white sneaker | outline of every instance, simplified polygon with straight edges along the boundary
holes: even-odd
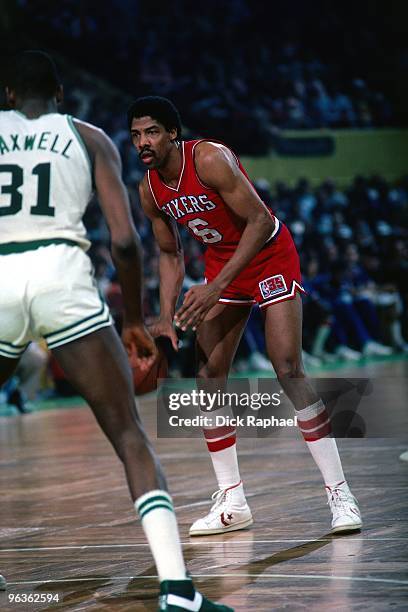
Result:
[[[353,531],[361,529],[362,525],[362,521],[356,498],[352,494],[346,481],[336,485],[332,488],[326,486],[326,490],[328,498],[328,504],[333,515],[331,533],[336,533],[348,531]]]
[[[272,367],[271,362],[263,355],[259,352],[255,351],[251,355],[249,359],[249,363],[250,369],[257,371],[271,371]]]
[[[399,457],[399,458],[401,461],[405,461],[408,462],[408,451],[404,451]]]
[[[393,349],[390,347],[381,344],[374,341],[368,341],[363,348],[363,352],[364,356],[387,356],[393,354]]]
[[[244,495],[242,480],[238,484],[223,490],[216,491],[211,498],[216,500],[209,513],[203,518],[196,520],[191,527],[189,533],[190,536],[210,535],[243,529],[253,523],[252,515]]]
[[[0,576],[0,591],[5,590],[6,590],[7,586],[6,580],[5,579],[1,574]]]
[[[361,359],[362,355],[360,352],[356,351],[345,345],[342,345],[338,347],[337,346],[336,353],[338,357],[347,361],[357,361]]]

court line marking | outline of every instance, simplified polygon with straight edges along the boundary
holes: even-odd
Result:
[[[178,505],[173,508],[177,511],[198,507],[211,505],[208,497],[207,499],[182,505]],[[266,488],[259,491],[255,491],[250,493],[246,493],[245,495],[247,499],[251,499],[257,497],[269,496],[275,494],[275,489],[266,489]],[[304,485],[304,480],[297,481],[292,481],[287,483],[287,487],[291,487],[299,485]],[[405,491],[406,487],[401,486],[399,487],[395,487],[395,489],[400,489]],[[312,497],[308,498],[309,501],[313,501],[315,493]]]
[[[341,447],[341,452],[343,455],[349,453],[349,454],[365,452],[392,451],[396,455],[399,450],[406,450],[407,446],[404,441],[392,446],[359,446]],[[259,457],[265,458],[283,455],[287,455],[290,451],[286,448],[257,451],[255,447],[247,449],[240,449],[238,454],[242,457],[251,458],[255,459]],[[187,453],[167,452],[160,453],[161,460],[174,460],[176,461],[185,459],[192,460],[191,454]],[[8,458],[6,459],[0,458],[0,465],[6,465],[10,463],[20,463],[24,461],[28,461],[28,459]],[[202,452],[195,452],[193,459],[208,459],[208,453]],[[300,456],[311,456],[303,447],[298,449]],[[71,458],[63,456],[58,456],[58,462],[68,461]],[[36,458],[36,462],[45,462],[49,461],[49,457]],[[285,438],[286,441],[303,443],[302,441],[294,438]],[[101,455],[100,460],[106,460],[110,459],[105,455]],[[376,438],[383,440],[387,440],[390,438]],[[250,439],[254,438],[241,438],[241,440]],[[101,475],[100,480],[106,477]],[[366,440],[371,440],[374,438],[366,438]],[[344,438],[337,438],[338,441]],[[345,438],[349,441],[353,439]],[[268,438],[263,439],[268,441]],[[197,437],[196,439],[203,439]],[[165,438],[158,438],[160,440]]]
[[[49,547],[34,547],[18,548],[0,549],[0,553],[23,552],[37,552],[48,551],[71,550],[102,549],[129,548],[147,547],[150,545],[147,543],[123,544],[108,544],[72,545]],[[259,544],[282,543],[303,543],[326,542],[341,541],[341,538],[329,537],[331,538],[319,538],[314,540],[306,539],[284,539],[262,540],[250,540],[236,541],[232,540],[216,541],[193,541],[181,542],[182,546],[210,546],[215,544],[224,545],[246,544],[248,545]],[[388,541],[406,541],[408,538],[399,537],[391,538],[357,538],[353,537],[351,540],[347,539],[347,541],[379,542]]]
[[[269,574],[264,573],[260,574],[252,573],[227,573],[223,574],[193,574],[191,578],[267,578],[280,579],[285,578],[290,579],[321,580],[329,580],[362,582],[396,584],[408,587],[408,580],[403,580],[393,579],[352,576],[320,575],[288,574]],[[138,576],[104,576],[84,578],[51,579],[40,581],[14,581],[8,582],[8,586],[17,585],[49,584],[58,583],[65,583],[86,582],[109,581],[158,579],[157,575]]]

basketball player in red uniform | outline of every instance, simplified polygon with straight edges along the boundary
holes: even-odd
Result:
[[[259,198],[237,157],[225,145],[208,140],[182,141],[180,116],[171,101],[160,97],[145,97],[137,100],[128,110],[128,122],[134,146],[148,170],[140,185],[140,194],[143,210],[150,219],[160,250],[160,287],[161,315],[151,333],[169,337],[177,350],[177,338],[173,325],[196,330],[197,377],[202,380],[227,378],[239,342],[253,305],[257,303],[263,312],[267,352],[282,387],[294,406],[299,427],[324,480],[332,515],[332,533],[359,530],[362,525],[359,509],[345,479],[335,440],[331,435],[329,416],[323,402],[316,394],[304,373],[301,355],[302,320],[301,279],[298,255],[289,231],[267,208]],[[209,535],[245,528],[253,522],[240,477],[236,449],[236,433],[233,427],[204,430],[219,489],[214,495],[215,502],[207,515],[195,521],[189,535]],[[206,246],[205,263],[206,284],[193,286],[185,295],[182,306],[175,312],[184,274],[183,255],[175,222],[184,225],[189,232]]]

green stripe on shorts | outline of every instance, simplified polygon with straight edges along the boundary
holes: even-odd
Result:
[[[51,337],[70,330],[77,326],[82,324],[94,318],[103,314],[106,305],[103,301],[102,306],[99,311],[80,320],[56,331],[45,334],[42,336],[47,340]]]
[[[22,351],[21,349],[20,352],[16,353],[11,352],[5,349],[1,346],[0,347],[0,355],[3,355],[4,357],[17,359],[25,352],[25,348],[28,346],[26,344],[25,347]]]
[[[4,344],[5,345],[12,348],[17,350],[23,348],[27,347],[27,343],[22,345],[18,345],[10,342],[0,340],[0,345]]]
[[[72,240],[61,238],[53,238],[49,239],[43,239],[31,241],[19,242],[12,242],[0,244],[0,255],[6,255],[20,253],[32,250],[35,250],[41,247],[46,246],[58,244],[67,244],[65,245],[80,247],[79,243]]]
[[[62,345],[80,338],[93,332],[103,327],[111,325],[111,319],[109,310],[107,316],[101,320],[93,323],[85,328],[77,330],[78,331],[63,336],[57,340],[52,341],[47,343],[48,347],[52,349]]]

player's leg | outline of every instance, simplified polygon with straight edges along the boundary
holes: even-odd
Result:
[[[126,354],[116,332],[110,327],[106,327],[74,341],[52,349],[53,354],[64,371],[69,381],[85,399],[90,406],[100,426],[112,444],[124,466],[133,502],[149,489],[167,488],[162,470],[145,433],[136,409],[130,372]]]
[[[162,469],[144,430],[135,406],[131,374],[126,354],[118,336],[112,327],[105,327],[87,336],[53,349],[54,354],[70,382],[90,405],[99,424],[110,441],[124,466],[132,498],[139,515],[157,567],[163,599],[163,610],[213,610],[226,611],[230,609],[210,602],[195,590],[191,580],[187,578],[172,500],[168,493]]]
[[[274,303],[264,310],[266,343],[267,351],[280,383],[286,394],[293,403],[301,432],[312,455],[323,476],[333,516],[332,532],[357,529],[361,528],[361,519],[356,502],[349,490],[343,471],[335,439],[331,437],[331,430],[328,412],[307,378],[304,371],[301,357],[302,311],[301,297],[298,293],[294,299]]]
[[[244,528],[253,522],[250,510],[246,502],[239,471],[236,447],[236,429],[231,426],[204,428],[204,434],[219,487],[215,503],[207,516],[194,522],[190,530],[190,535],[207,535]],[[250,306],[231,306],[217,303],[210,311],[198,329],[196,347],[197,371],[197,385],[209,391],[214,390],[226,381],[241,337],[250,313]]]
[[[210,311],[197,331],[196,348],[196,368],[198,384],[207,388],[212,386],[212,380],[217,385],[223,380],[227,379],[236,351],[250,313],[250,306],[230,306],[222,304],[217,304]],[[236,485],[240,480],[236,451],[236,431],[234,427],[204,429],[204,434],[213,464],[219,488],[224,489]]]

